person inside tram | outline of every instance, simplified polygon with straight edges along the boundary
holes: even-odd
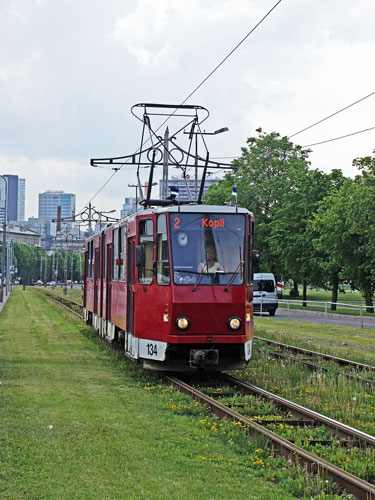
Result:
[[[198,272],[201,273],[209,273],[224,272],[224,268],[223,267],[218,261],[216,250],[213,246],[208,246],[206,249],[206,258],[205,262],[200,263],[198,267]]]

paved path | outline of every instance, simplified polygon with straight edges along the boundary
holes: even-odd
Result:
[[[361,328],[361,321],[359,316],[337,314],[333,313],[327,313],[327,321],[326,323],[325,312],[294,310],[296,309],[290,309],[290,321],[308,321],[321,324],[332,324]],[[363,316],[363,328],[375,329],[375,317]],[[288,312],[287,308],[281,308],[279,307],[274,318],[282,320],[288,320]],[[263,317],[269,317],[271,321],[273,318],[268,316],[268,314],[264,314]]]
[[[2,309],[7,301],[9,297],[10,293],[10,290],[6,295],[5,288],[4,286],[3,301],[4,302],[0,302],[0,311],[1,313]]]

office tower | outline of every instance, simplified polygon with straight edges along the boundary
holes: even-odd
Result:
[[[168,196],[170,193],[169,188],[172,186],[177,186],[179,190],[179,194],[177,197],[181,202],[185,202],[190,201],[189,191],[193,202],[197,200],[199,192],[201,182],[200,178],[196,180],[191,178],[185,180],[181,178],[171,178],[173,179],[168,179]],[[209,187],[219,182],[220,179],[216,178],[211,178],[207,177],[205,181],[203,193],[205,193]],[[159,182],[159,193],[161,199],[164,187],[163,189],[163,181],[162,178]]]
[[[47,191],[39,194],[38,220],[39,219],[47,222],[58,218],[58,207],[61,207],[61,215],[62,219],[67,218],[71,218],[75,216],[75,203],[76,195],[71,193],[66,193],[63,191]],[[72,227],[72,222],[69,222],[65,225],[70,228]],[[65,224],[63,220],[63,225]]]
[[[21,179],[16,175],[11,175],[7,174],[3,176],[6,180],[7,186],[7,195],[6,192],[4,178],[0,178],[0,221],[3,222],[4,218],[5,201],[6,195],[8,199],[7,208],[7,221],[13,221],[24,220],[25,202],[25,179]]]
[[[122,209],[120,213],[120,217],[121,219],[132,213],[136,211],[136,198],[134,197],[125,197],[124,202]]]
[[[26,183],[25,179],[19,178],[18,181],[18,204],[17,217],[17,221],[24,221],[25,219],[25,183]]]

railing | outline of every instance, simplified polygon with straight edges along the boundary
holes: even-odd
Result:
[[[328,301],[310,301],[282,299],[279,299],[279,304],[286,304],[288,313],[288,320],[290,320],[290,305],[296,304],[302,306],[305,304],[304,311],[308,308],[323,308],[324,306],[325,324],[329,323],[328,322],[328,313],[340,314],[334,311],[328,311],[328,306],[335,305],[341,309],[345,309],[350,310],[359,311],[359,315],[361,324],[361,328],[363,328],[363,312],[371,308],[373,312],[375,306],[370,306],[353,304],[345,303],[335,303]],[[260,312],[262,315],[262,306]]]

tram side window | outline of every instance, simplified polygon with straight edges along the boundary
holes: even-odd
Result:
[[[90,241],[88,245],[88,276],[89,278],[93,278],[94,276],[94,242],[92,241]]]
[[[126,226],[124,226],[120,228],[119,242],[120,244],[119,255],[120,253],[120,266],[119,277],[120,281],[126,281],[126,264],[127,266],[126,257],[126,244],[127,230]]]
[[[107,248],[106,241],[106,234],[104,234],[103,237],[103,260],[102,258],[103,266],[103,277],[104,281],[106,279],[107,263],[107,257],[106,252]]]
[[[96,258],[95,267],[95,275],[96,279],[100,279],[100,271],[101,253],[101,238],[99,241],[99,247],[95,250],[97,259]]]
[[[119,233],[117,228],[113,232],[113,266],[112,281],[118,281],[119,277]]]
[[[141,220],[139,224],[139,243],[143,246],[144,258],[144,266],[140,266],[138,269],[138,277],[139,283],[144,284],[151,284],[153,279],[153,266],[154,244],[154,223],[150,218],[145,220]]]
[[[158,218],[157,223],[157,285],[166,285],[170,284],[170,266],[168,246],[167,227],[165,214],[161,214]]]

